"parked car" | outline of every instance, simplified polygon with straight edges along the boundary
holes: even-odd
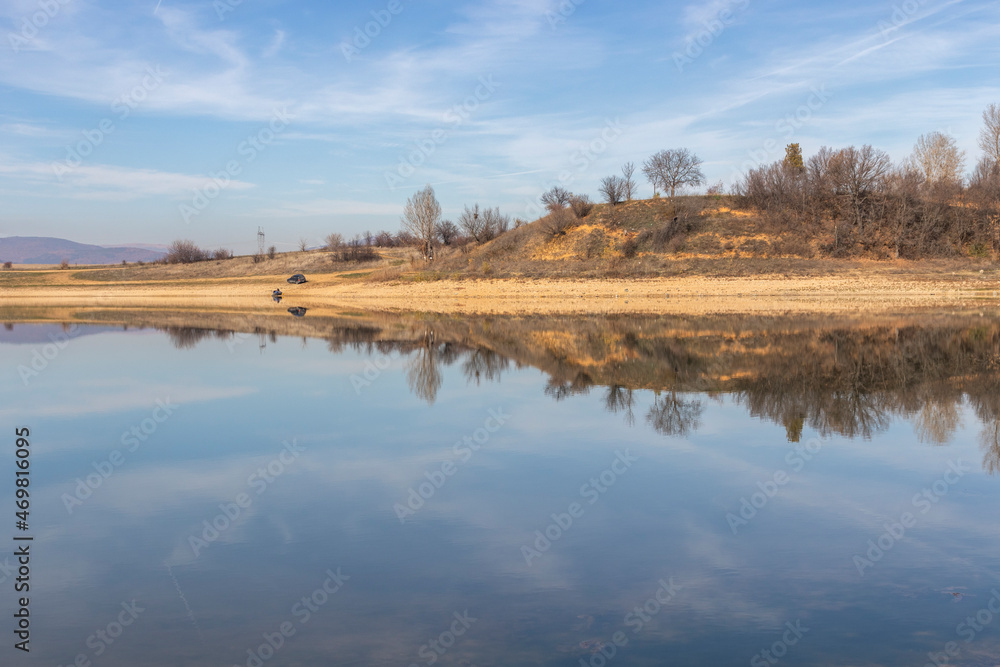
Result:
[[[307,313],[307,308],[303,307],[291,307],[287,309],[289,313],[296,317],[302,317]]]
[[[287,279],[287,282],[291,284],[302,284],[308,282],[303,274],[295,274]]]

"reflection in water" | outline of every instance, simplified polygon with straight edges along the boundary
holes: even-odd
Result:
[[[994,583],[998,540],[991,512],[997,484],[969,463],[981,454],[990,473],[1000,468],[999,322],[977,317],[853,320],[623,318],[535,318],[327,315],[318,307],[299,320],[276,308],[268,314],[86,313],[104,333],[80,337],[28,386],[8,387],[7,408],[39,429],[36,529],[45,536],[40,572],[68,573],[39,592],[37,626],[46,640],[33,662],[71,664],[90,633],[114,619],[122,601],[135,599],[147,611],[101,658],[101,665],[248,664],[427,664],[425,647],[465,611],[480,620],[434,664],[521,665],[744,665],[799,620],[812,630],[787,654],[788,665],[925,664],[924,656],[957,639],[956,624],[983,606]],[[157,398],[181,406],[113,470],[107,465],[119,434],[152,421]],[[303,624],[290,610],[340,566],[350,579]],[[0,350],[0,361],[22,364],[55,327],[29,335],[18,326]],[[286,620],[297,631],[269,661],[250,655]],[[103,468],[113,472],[69,513],[63,497]],[[164,354],[165,337],[109,333],[110,325],[160,328],[178,349]],[[902,537],[880,535],[905,509],[918,518]],[[365,392],[353,391],[352,377],[374,364],[381,372]],[[612,661],[600,653],[617,631],[629,639]],[[991,658],[1000,644],[985,632],[972,648]],[[910,499],[924,488],[937,496],[925,515]],[[679,583],[679,594],[665,605],[656,593],[666,581]],[[872,553],[881,544],[870,568],[860,573],[852,556]],[[280,459],[284,441],[302,446],[302,458]],[[635,608],[655,609],[637,630]],[[747,518],[737,532],[726,513]],[[541,554],[526,562],[525,544]]]
[[[948,443],[961,426],[961,408],[967,401],[982,424],[980,439],[989,470],[1000,470],[1000,322],[975,315],[962,318],[856,321],[798,321],[754,318],[687,321],[653,317],[555,318],[484,317],[421,319],[384,315],[356,319],[311,317],[308,330],[279,330],[272,321],[253,326],[252,332],[325,338],[332,353],[348,348],[370,355],[397,353],[406,358],[406,377],[413,394],[433,405],[444,380],[442,368],[459,363],[467,383],[499,382],[511,365],[537,367],[549,376],[543,393],[557,401],[605,387],[604,407],[634,426],[634,391],[651,389],[656,395],[644,421],[664,436],[687,437],[699,428],[706,393],[731,394],[751,415],[783,426],[789,442],[798,442],[805,426],[824,434],[868,439],[885,430],[897,416],[910,420],[921,442],[938,445]],[[205,338],[232,339],[245,324],[204,328],[159,323],[148,313],[138,324],[164,329],[177,348],[189,349]]]
[[[657,394],[655,401],[647,416],[647,420],[658,433],[669,436],[685,437],[698,428],[700,416],[704,410],[701,400],[686,400],[672,391],[664,395]]]
[[[434,341],[434,332],[429,332],[423,337],[407,364],[406,375],[410,386],[414,394],[429,404],[433,404],[443,380],[440,368],[449,359],[454,360],[454,355],[450,353],[447,357],[439,352],[439,347]]]

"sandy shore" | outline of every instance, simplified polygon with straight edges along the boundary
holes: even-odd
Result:
[[[531,280],[399,281],[384,283],[349,280],[338,274],[314,275],[305,285],[287,285],[283,276],[175,281],[140,281],[118,284],[71,278],[58,272],[39,273],[37,279],[23,279],[3,286],[0,298],[7,307],[73,306],[147,308],[181,308],[203,310],[255,310],[274,307],[269,294],[277,286],[286,294],[281,306],[301,306],[326,310],[421,311],[440,313],[591,313],[624,312],[709,314],[714,313],[885,312],[922,308],[964,309],[996,305],[1000,282],[993,271],[987,274],[969,272],[962,275],[877,273],[807,277],[708,277],[700,276],[642,279],[570,280]]]

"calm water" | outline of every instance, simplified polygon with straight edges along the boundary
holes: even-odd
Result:
[[[5,527],[0,544],[5,665],[308,665],[927,665],[995,665],[1000,650],[1000,557],[998,451],[1000,396],[1000,321],[977,315],[873,322],[625,319],[329,320],[308,315],[267,324],[148,321],[123,329],[112,314],[93,326],[15,324],[2,333]],[[31,654],[14,651],[14,522],[15,425],[31,430]]]

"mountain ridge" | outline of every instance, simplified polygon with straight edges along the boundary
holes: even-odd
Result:
[[[120,264],[121,262],[154,261],[162,257],[166,253],[146,248],[127,246],[117,246],[109,247],[80,243],[56,237],[11,236],[0,238],[0,262],[12,262],[20,264],[59,264],[64,260],[72,264]]]

